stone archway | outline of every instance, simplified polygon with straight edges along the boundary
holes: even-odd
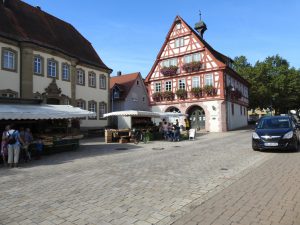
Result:
[[[206,119],[205,112],[203,108],[199,106],[195,105],[196,106],[191,106],[187,111],[188,116],[189,114],[190,127],[199,130],[203,130],[205,129],[205,125]]]
[[[181,113],[181,112],[177,107],[171,106],[172,107],[168,107],[165,111],[166,112],[172,112]]]

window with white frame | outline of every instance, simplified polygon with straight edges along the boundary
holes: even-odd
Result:
[[[34,56],[34,74],[38,75],[42,75],[43,73],[43,58],[40,56]]]
[[[78,69],[77,72],[77,84],[79,85],[83,85],[84,87],[85,83],[85,75],[84,70],[80,69]]]
[[[172,81],[165,81],[165,91],[172,91]]]
[[[181,29],[181,23],[177,23],[176,26],[177,31],[178,30]]]
[[[101,74],[99,78],[100,84],[99,85],[100,89],[106,89],[106,76],[103,74]]]
[[[57,76],[57,63],[58,65],[57,61],[56,61],[53,59],[48,59],[47,68],[48,74],[47,72],[48,77],[56,78]]]
[[[86,105],[85,107],[85,101],[81,99],[76,101],[76,106],[82,109],[85,109]]]
[[[161,92],[161,84],[162,83],[158,82],[156,83],[155,84],[155,88],[154,86],[155,90],[154,88],[155,92]]]
[[[184,89],[184,91],[186,87],[185,83],[185,79],[180,79],[179,82],[179,89]]]
[[[169,59],[162,61],[161,66],[164,67],[177,66],[177,58],[171,58],[173,59]]]
[[[88,75],[88,81],[89,87],[96,87],[96,74],[92,72],[91,71]]]
[[[175,48],[184,46],[184,38],[182,37],[180,38],[175,39]]]
[[[99,105],[99,118],[103,118],[104,115],[107,111],[107,104],[104,102],[100,102]]]
[[[209,86],[213,86],[213,75],[211,74],[206,74],[205,77],[205,85]]]
[[[193,88],[200,87],[200,77],[198,76],[194,77],[192,79],[192,86]]]
[[[97,103],[94,101],[89,101],[88,104],[88,111],[95,112],[96,114],[97,115]],[[89,119],[97,119],[97,116],[94,116],[96,117],[89,117]]]
[[[17,69],[17,52],[9,49],[3,48],[2,49],[2,68],[8,70],[16,71]]]
[[[66,63],[63,63],[62,66],[62,80],[69,81],[70,81],[70,65]]]
[[[201,60],[201,54],[199,53],[193,53],[195,54],[191,54],[184,56],[184,62],[187,63],[196,62],[200,62]]]

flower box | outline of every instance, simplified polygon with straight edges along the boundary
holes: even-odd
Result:
[[[204,88],[205,89],[203,89],[207,96],[212,96],[216,95],[216,88],[211,85],[205,85]]]
[[[152,94],[152,96],[153,100],[157,102],[160,101],[161,101],[162,97],[162,93],[160,92],[156,92]]]
[[[167,67],[163,67],[160,71],[164,76],[172,76],[177,74],[178,67],[176,66],[171,66]]]
[[[195,87],[191,89],[191,92],[194,97],[198,98],[203,97],[203,89],[199,87]]]
[[[194,72],[199,71],[202,67],[202,63],[200,62],[191,62],[189,63],[185,63],[182,68],[187,72]]]
[[[171,91],[166,91],[162,93],[162,98],[165,100],[170,100],[168,101],[173,100],[174,100],[174,98],[175,94]]]
[[[178,89],[176,92],[176,94],[179,99],[183,99],[187,98],[187,91],[184,89]]]

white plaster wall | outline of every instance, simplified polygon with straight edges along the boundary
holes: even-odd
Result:
[[[131,129],[132,122],[132,118],[130,117],[128,117],[118,116],[118,129]]]
[[[227,114],[228,122],[228,130],[231,130],[247,126],[247,111],[245,116],[244,114],[244,105],[242,109],[242,113],[241,115],[240,109],[240,105],[235,103],[233,103],[234,105],[234,115],[232,115],[232,109],[231,102],[227,102],[227,110],[228,116]]]
[[[17,52],[17,72],[13,72],[4,70],[2,70],[2,65],[0,64],[0,90],[5,89],[10,89],[18,93],[18,97],[20,97],[20,49],[17,47],[4,43],[0,42],[0,63],[3,63],[2,62],[2,47],[9,48],[10,48]]]
[[[125,100],[124,105],[124,109],[121,110],[136,110],[149,111],[149,100],[147,95],[147,91],[144,85],[143,81],[139,76],[137,80],[138,81],[138,85],[136,81],[135,83],[132,87]]]
[[[219,100],[217,101],[212,101],[189,103],[187,103],[175,104],[171,106],[177,107],[182,113],[187,113],[187,110],[189,107],[197,105],[203,108],[205,112],[205,130],[211,132],[221,132],[226,128],[222,127],[225,123],[225,121],[222,121],[227,118],[222,115],[227,112],[222,111],[222,106],[223,100]],[[152,106],[151,109],[154,112],[165,112],[165,111],[170,105],[165,106],[163,105],[158,105],[156,106]],[[155,120],[155,122],[160,122],[156,120]]]

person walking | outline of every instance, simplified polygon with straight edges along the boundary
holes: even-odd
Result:
[[[19,131],[21,139],[23,140],[25,144],[23,145],[22,146],[23,151],[24,155],[23,157],[25,161],[26,162],[31,160],[31,155],[29,151],[29,146],[33,140],[33,138],[32,134],[30,130],[30,128],[26,128],[24,131],[24,128],[20,128],[20,133]]]
[[[1,154],[3,161],[3,162],[5,166],[7,165],[8,149],[7,142],[8,136],[7,132],[9,131],[10,127],[8,124],[5,128],[5,129],[2,134],[1,145]]]
[[[14,167],[18,167],[20,152],[20,145],[23,144],[23,145],[25,144],[23,140],[22,140],[18,131],[19,130],[14,129],[14,127],[15,126],[11,125],[9,130],[7,133],[8,159],[8,164],[10,168]]]

